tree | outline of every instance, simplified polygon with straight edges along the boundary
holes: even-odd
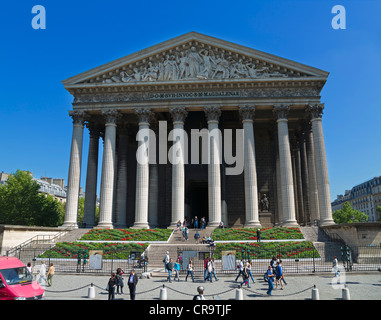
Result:
[[[377,206],[377,209],[376,209],[379,215],[379,217],[378,221],[380,221],[381,223],[381,206]]]
[[[63,208],[61,204],[51,196],[46,196],[39,193],[39,184],[34,180],[29,172],[18,170],[15,173],[9,176],[7,181],[4,185],[0,186],[0,224],[24,225],[53,226],[58,226],[63,221]]]
[[[343,223],[364,222],[368,221],[368,216],[364,213],[358,210],[353,209],[351,206],[350,202],[345,202],[342,208],[338,210],[334,211],[333,216],[334,221],[338,224]]]

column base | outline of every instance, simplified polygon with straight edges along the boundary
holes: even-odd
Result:
[[[249,221],[244,224],[244,228],[262,228],[262,227],[259,221]]]
[[[135,224],[130,228],[135,229],[150,229],[149,225],[147,224],[149,223],[143,222],[139,223],[138,221],[137,223],[133,223]]]
[[[292,220],[288,221],[285,221],[282,223],[281,224],[282,227],[299,227],[299,225],[296,220]]]
[[[95,227],[93,228],[96,229],[113,229],[113,224],[111,223],[103,222],[105,223],[100,223]]]
[[[79,229],[78,228],[78,224],[75,222],[64,222],[62,226],[60,227],[65,228]]]
[[[323,220],[319,220],[319,226],[323,226],[334,225],[335,223],[333,219],[325,219]]]
[[[214,227],[215,228],[219,226],[220,224],[220,220],[219,222],[211,221],[213,222],[208,222],[207,225],[207,227]],[[200,222],[199,223],[200,225]]]

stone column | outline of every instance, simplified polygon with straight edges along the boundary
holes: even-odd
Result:
[[[146,108],[136,109],[136,114],[139,120],[138,144],[137,155],[136,180],[136,190],[135,213],[135,221],[133,227],[137,229],[145,228],[149,228],[148,221],[149,186],[149,123],[152,113],[150,109]]]
[[[82,151],[83,139],[84,117],[84,113],[79,111],[69,111],[69,115],[73,118],[73,130],[71,148],[68,179],[67,196],[65,215],[63,227],[69,227],[78,228],[77,222],[78,208],[78,203],[80,184],[81,171]]]
[[[332,211],[331,204],[329,183],[324,138],[322,124],[322,116],[324,105],[322,104],[317,104],[313,105],[309,105],[306,109],[310,112],[314,146],[315,158],[315,162],[317,181],[319,203],[320,219],[320,226],[335,224],[332,217]]]
[[[159,226],[159,216],[158,218],[159,210],[159,168],[156,160],[155,163],[149,163],[149,189],[148,212],[148,223],[151,229]],[[156,145],[158,145],[158,129],[159,125],[157,120],[150,125],[151,130],[155,133],[155,137]],[[159,148],[156,148],[155,160],[158,159],[158,151]],[[167,141],[167,138],[164,140]]]
[[[176,228],[177,221],[183,221],[185,217],[185,176],[184,167],[185,155],[187,144],[185,141],[186,138],[184,134],[184,122],[187,115],[187,110],[183,107],[178,107],[174,108],[170,108],[170,112],[173,119],[173,129],[172,134],[173,145],[171,149],[172,177],[172,202],[171,211],[172,211],[170,228]]]
[[[87,167],[86,184],[85,194],[84,211],[84,223],[87,228],[91,228],[95,226],[96,197],[97,185],[98,158],[99,146],[100,129],[98,125],[90,121],[87,126],[88,126],[90,137],[89,146]]]
[[[128,147],[128,132],[127,123],[123,122],[119,128],[118,159],[117,178],[116,197],[115,220],[115,225],[119,228],[126,228],[127,208],[127,177]]]
[[[298,226],[296,219],[295,210],[294,188],[293,181],[291,158],[289,137],[288,128],[288,114],[290,107],[288,106],[275,106],[273,111],[277,118],[278,134],[279,157],[280,163],[281,182],[282,198],[282,211],[284,219],[282,225],[287,227],[294,226]]]
[[[218,126],[219,118],[221,114],[220,108],[216,106],[209,106],[204,108],[208,123],[209,136],[208,140],[209,144],[209,153],[208,176],[208,196],[209,218],[208,226],[213,227],[217,227],[221,220],[221,186],[220,169],[222,150],[220,132]]]
[[[244,177],[245,199],[245,227],[250,228],[260,228],[261,226],[259,221],[257,180],[256,165],[255,147],[253,123],[253,119],[255,112],[255,106],[242,106],[239,110],[243,125],[244,133]]]
[[[320,220],[319,211],[319,202],[318,195],[317,182],[315,162],[315,157],[313,136],[310,124],[306,129],[306,135],[307,141],[306,145],[307,151],[307,156],[308,170],[309,174],[308,177],[309,181],[310,203],[310,219],[312,224],[316,220]]]
[[[102,228],[113,228],[112,220],[113,204],[115,180],[115,154],[116,132],[116,124],[118,113],[118,111],[109,109],[111,110],[103,110],[102,113],[105,119],[105,130],[104,145],[102,167],[100,198],[99,223],[97,227]]]

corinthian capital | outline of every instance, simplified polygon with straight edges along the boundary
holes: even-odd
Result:
[[[72,117],[73,121],[73,124],[78,124],[83,125],[85,120],[85,112],[81,111],[69,111],[69,116]]]
[[[140,109],[135,109],[135,112],[138,118],[139,123],[149,123],[151,119],[152,115],[152,112],[150,108],[138,108]]]
[[[253,105],[244,105],[239,107],[239,113],[242,120],[253,120],[255,113],[255,106]]]
[[[186,117],[188,113],[185,107],[172,107],[174,108],[170,108],[169,110],[174,122],[184,122]]]
[[[311,119],[315,119],[322,118],[323,111],[324,107],[324,104],[314,104],[312,105],[308,105],[306,109],[307,112],[309,112]]]
[[[288,115],[290,108],[290,106],[286,105],[276,105],[278,106],[274,106],[273,113],[275,116],[277,120],[284,119],[288,120]]]
[[[204,111],[207,118],[207,121],[219,121],[219,116],[220,118],[221,112],[220,107],[216,106],[206,106],[205,108],[204,106]]]
[[[106,124],[116,124],[116,123],[118,119],[120,114],[119,113],[117,110],[109,109],[104,109],[106,110],[102,110],[102,114],[105,119]]]

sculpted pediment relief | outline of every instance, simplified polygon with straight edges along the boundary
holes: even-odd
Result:
[[[196,33],[190,33],[149,48],[63,81],[64,85],[85,84],[113,84],[160,83],[167,82],[210,81],[244,79],[291,78],[301,78],[317,76],[328,76],[326,72],[291,61],[221,40]]]

